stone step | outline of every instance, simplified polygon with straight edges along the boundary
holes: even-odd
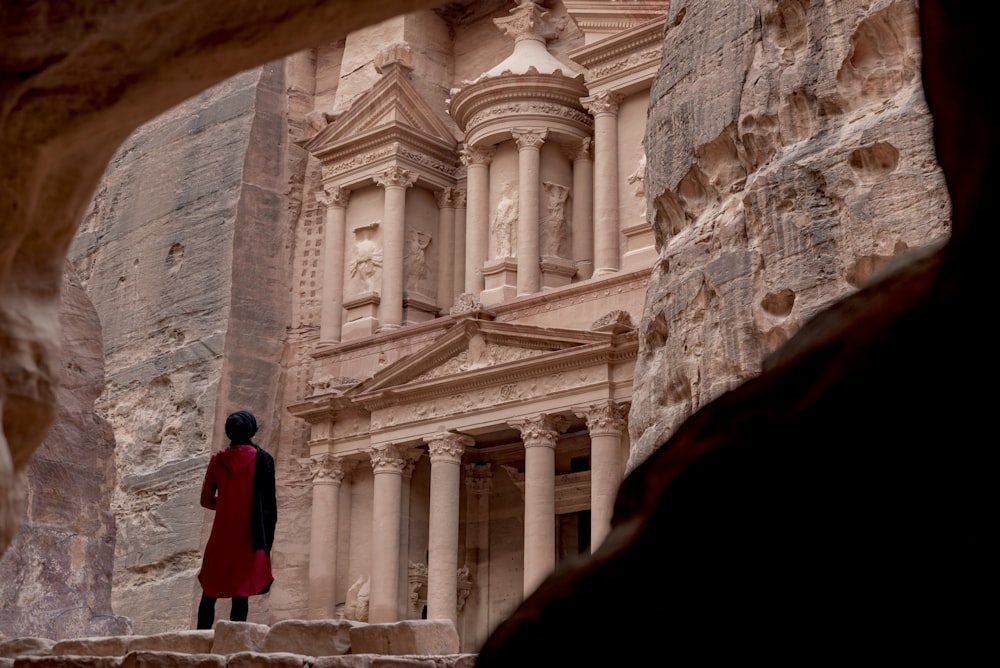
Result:
[[[212,630],[179,631],[153,635],[96,637],[56,641],[40,638],[20,638],[0,643],[0,667],[39,668],[50,666],[92,668],[170,667],[175,668],[243,668],[273,666],[293,668],[474,668],[476,654],[460,653],[458,634],[451,620],[409,620],[386,624],[370,624],[346,620],[285,620],[270,626],[251,623],[219,620]]]

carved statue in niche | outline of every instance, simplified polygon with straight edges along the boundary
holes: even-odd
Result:
[[[643,205],[642,212],[643,219],[646,219],[646,208],[644,182],[647,159],[645,153],[641,153],[636,169],[627,177],[627,182],[632,185],[633,195],[641,200]]]
[[[429,273],[426,255],[426,249],[431,240],[431,235],[412,228],[408,230],[404,260],[409,280],[409,287],[415,290],[425,283]]]
[[[516,256],[518,205],[518,192],[515,184],[507,183],[504,187],[492,219],[490,223],[490,242],[493,259],[501,259]]]
[[[566,206],[570,188],[561,184],[545,181],[543,185],[546,196],[546,214],[541,225],[541,255],[547,256],[570,257],[568,246],[569,238],[569,223]]]
[[[350,277],[360,291],[376,291],[379,285],[382,262],[382,251],[374,237],[379,225],[378,221],[355,229],[355,254],[350,266]]]
[[[370,595],[370,577],[360,576],[349,589],[345,603],[344,616],[346,619],[364,622],[368,622]]]

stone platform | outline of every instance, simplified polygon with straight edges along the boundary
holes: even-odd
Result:
[[[83,668],[129,668],[141,666],[183,668],[193,667],[206,668],[277,666],[292,668],[473,668],[477,655],[459,653],[459,638],[453,623],[447,620],[413,620],[387,624],[372,624],[343,620],[285,620],[272,626],[219,620],[212,630],[191,630],[144,636],[118,636],[71,639],[56,641],[40,638],[21,638],[0,642],[0,667],[28,668],[77,666]]]

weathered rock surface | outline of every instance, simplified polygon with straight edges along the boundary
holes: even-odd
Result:
[[[27,666],[220,666],[268,666],[354,668],[472,668],[476,655],[458,653],[458,635],[453,623],[447,620],[414,620],[397,624],[371,625],[340,620],[284,621],[272,627],[244,622],[219,622],[213,630],[175,632],[142,636],[83,637],[56,642],[40,638],[26,638],[0,643],[0,665]],[[375,644],[382,651],[373,653]]]
[[[57,421],[29,463],[23,480],[24,510],[20,527],[9,549],[0,560],[0,638],[37,635],[60,639],[73,636],[124,633],[130,630],[129,620],[112,613],[110,577],[116,536],[114,519],[111,513],[111,493],[114,482],[114,437],[108,422],[95,413],[95,403],[104,386],[104,361],[101,346],[101,326],[96,312],[83,291],[74,268],[67,264],[61,294],[62,361],[56,399],[58,403]]]
[[[633,440],[630,470],[650,455],[690,413],[760,372],[762,361],[823,307],[865,285],[881,265],[911,249],[942,241],[948,234],[950,205],[931,142],[931,119],[922,93],[917,10],[910,0],[882,0],[872,3],[844,2],[817,9],[804,2],[671,2],[664,47],[665,59],[653,88],[646,142],[649,165],[646,193],[661,253],[647,292],[636,378],[657,378],[638,386],[629,421]]]

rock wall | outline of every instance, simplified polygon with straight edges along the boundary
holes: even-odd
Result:
[[[113,158],[71,252],[103,322],[107,385],[98,408],[110,418],[117,441],[114,510],[120,536],[114,560],[114,610],[133,619],[138,633],[191,627],[191,608],[200,591],[195,580],[212,514],[199,508],[199,494],[208,455],[226,444],[220,427],[227,413],[242,407],[255,412],[260,422],[259,442],[276,455],[280,445],[272,439],[281,409],[281,358],[288,313],[290,211],[296,207],[284,158],[287,141],[284,61],[239,74],[152,120],[131,136]]]
[[[0,560],[0,637],[37,636],[55,640],[76,637],[131,633],[130,620],[112,613],[111,578],[116,537],[115,521],[110,509],[113,484],[115,443],[110,423],[95,412],[95,403],[104,386],[104,360],[101,345],[101,327],[96,311],[86,297],[73,266],[66,264],[60,318],[63,351],[56,424],[35,454],[20,482],[23,510],[20,526],[9,548]]]
[[[629,471],[650,455],[691,413],[761,371],[763,360],[820,310],[865,284],[890,259],[947,237],[950,212],[948,195],[933,152],[931,119],[921,89],[919,28],[915,1],[909,0],[815,4],[800,0],[717,3],[675,0],[669,9],[662,67],[652,90],[645,145],[649,163],[645,190],[660,253],[648,288],[630,426],[633,443]]]

